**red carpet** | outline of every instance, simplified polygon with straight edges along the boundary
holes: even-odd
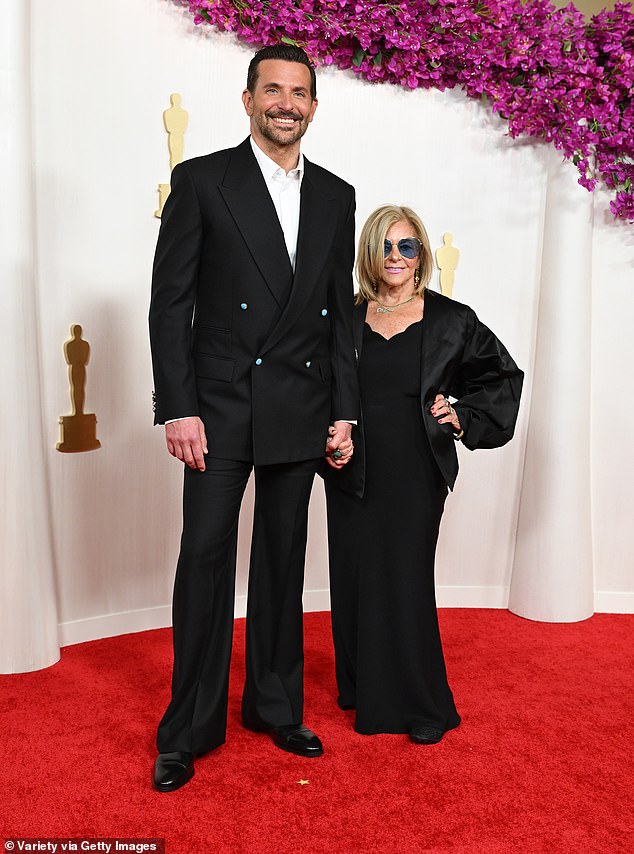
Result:
[[[351,729],[352,714],[336,707],[328,613],[306,615],[306,723],[323,737],[327,755],[310,761],[278,751],[264,736],[245,731],[239,724],[239,699],[243,670],[243,622],[237,620],[227,745],[197,762],[195,779],[183,789],[169,795],[154,793],[150,786],[154,728],[166,702],[171,659],[170,632],[165,629],[64,648],[61,662],[39,673],[0,677],[0,704],[4,740],[0,833],[5,837],[164,837],[168,854],[218,852],[334,854],[340,852],[492,854],[500,852],[607,852],[634,852],[633,792],[634,704],[634,616],[598,615],[581,624],[538,624],[520,619],[503,610],[441,610],[441,621],[450,680],[463,723],[436,747],[415,746],[403,736],[360,736]]]

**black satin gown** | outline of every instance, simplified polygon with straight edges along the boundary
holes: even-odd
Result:
[[[366,479],[363,499],[333,487],[327,479],[328,515],[333,631],[340,705],[356,708],[355,729],[361,733],[405,733],[421,725],[448,731],[461,723],[447,679],[436,609],[434,575],[435,550],[448,487],[432,453],[423,422],[421,406],[421,346],[424,324],[419,320],[388,340],[365,324],[359,371],[365,442]]]

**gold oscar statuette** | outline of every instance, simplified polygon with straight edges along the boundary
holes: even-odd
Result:
[[[440,271],[440,284],[442,294],[451,298],[454,285],[454,274],[459,262],[460,252],[453,244],[453,235],[449,232],[443,233],[443,245],[435,250],[436,261]]]
[[[64,351],[65,359],[68,365],[72,414],[60,416],[60,440],[56,446],[57,450],[63,452],[83,452],[100,448],[101,444],[96,435],[96,414],[84,413],[86,374],[86,366],[89,360],[90,348],[88,342],[82,339],[82,327],[77,324],[73,324],[70,329],[72,337],[64,343]]]
[[[188,113],[181,106],[181,95],[173,92],[170,96],[170,107],[163,112],[163,123],[168,136],[168,147],[170,162],[170,172],[183,160],[184,142],[184,135],[187,129],[188,121]],[[160,218],[166,201],[170,192],[170,184],[158,184],[159,206],[154,213],[155,217]]]
[[[171,189],[170,184],[159,183],[157,189],[159,197],[159,207],[154,211],[154,216],[161,219],[162,212],[166,201],[169,195]]]

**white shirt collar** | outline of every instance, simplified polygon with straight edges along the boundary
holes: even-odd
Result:
[[[274,161],[264,153],[254,141],[252,136],[250,139],[252,149],[266,182],[269,182],[274,176],[277,177],[277,173],[281,173],[281,176],[286,177],[285,171]],[[297,180],[301,183],[303,177],[304,167],[304,156],[300,151],[297,168],[289,171],[288,176],[295,178],[297,175]]]

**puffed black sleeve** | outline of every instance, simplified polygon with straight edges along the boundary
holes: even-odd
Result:
[[[470,310],[467,326],[467,336],[460,364],[454,375],[449,393],[458,400],[454,405],[464,432],[462,439],[464,445],[471,450],[478,448],[496,448],[504,445],[512,438],[517,418],[524,374],[518,367],[506,349],[489,328],[479,321],[475,313]]]

